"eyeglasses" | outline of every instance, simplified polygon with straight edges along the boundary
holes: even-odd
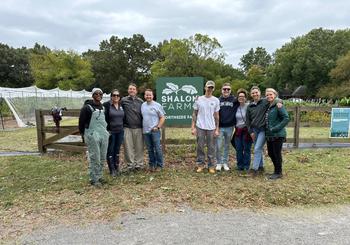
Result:
[[[103,94],[101,93],[95,93],[92,95],[98,95],[103,96]]]
[[[119,97],[121,95],[117,94],[112,94],[112,97]]]
[[[221,90],[226,91],[230,91],[232,89],[228,88],[224,88]]]

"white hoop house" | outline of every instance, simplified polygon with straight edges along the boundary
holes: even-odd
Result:
[[[65,107],[68,109],[80,109],[86,99],[91,99],[91,93],[85,90],[79,91],[67,90],[69,91],[62,90],[58,88],[47,90],[41,89],[35,86],[30,87],[20,88],[12,88],[0,87],[0,98],[3,98],[13,114],[16,120],[19,127],[25,127],[29,124],[35,122],[35,109],[51,109],[54,107]]]

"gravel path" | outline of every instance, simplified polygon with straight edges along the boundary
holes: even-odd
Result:
[[[77,226],[54,226],[44,228],[22,237],[14,243],[19,244],[128,244],[245,244],[334,244],[338,245],[345,244],[350,244],[350,205],[345,207],[301,210],[295,209],[273,209],[264,212],[260,211],[235,210],[216,213],[194,211],[190,209],[179,209],[175,212],[161,214],[157,212],[145,211],[138,213],[124,215],[113,222],[101,224],[96,223],[81,227]]]

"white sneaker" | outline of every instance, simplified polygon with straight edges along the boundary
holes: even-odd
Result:
[[[230,169],[227,164],[223,164],[223,167],[225,171],[229,171]]]
[[[221,171],[222,165],[223,164],[217,164],[216,167],[216,171]]]

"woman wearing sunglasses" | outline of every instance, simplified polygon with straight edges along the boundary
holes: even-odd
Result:
[[[107,154],[107,162],[109,170],[111,176],[116,177],[119,173],[119,156],[121,145],[123,142],[124,135],[123,124],[124,112],[120,104],[120,95],[119,90],[115,89],[111,91],[110,100],[104,103],[103,105],[105,109],[105,115],[107,123],[107,129],[110,133]]]

